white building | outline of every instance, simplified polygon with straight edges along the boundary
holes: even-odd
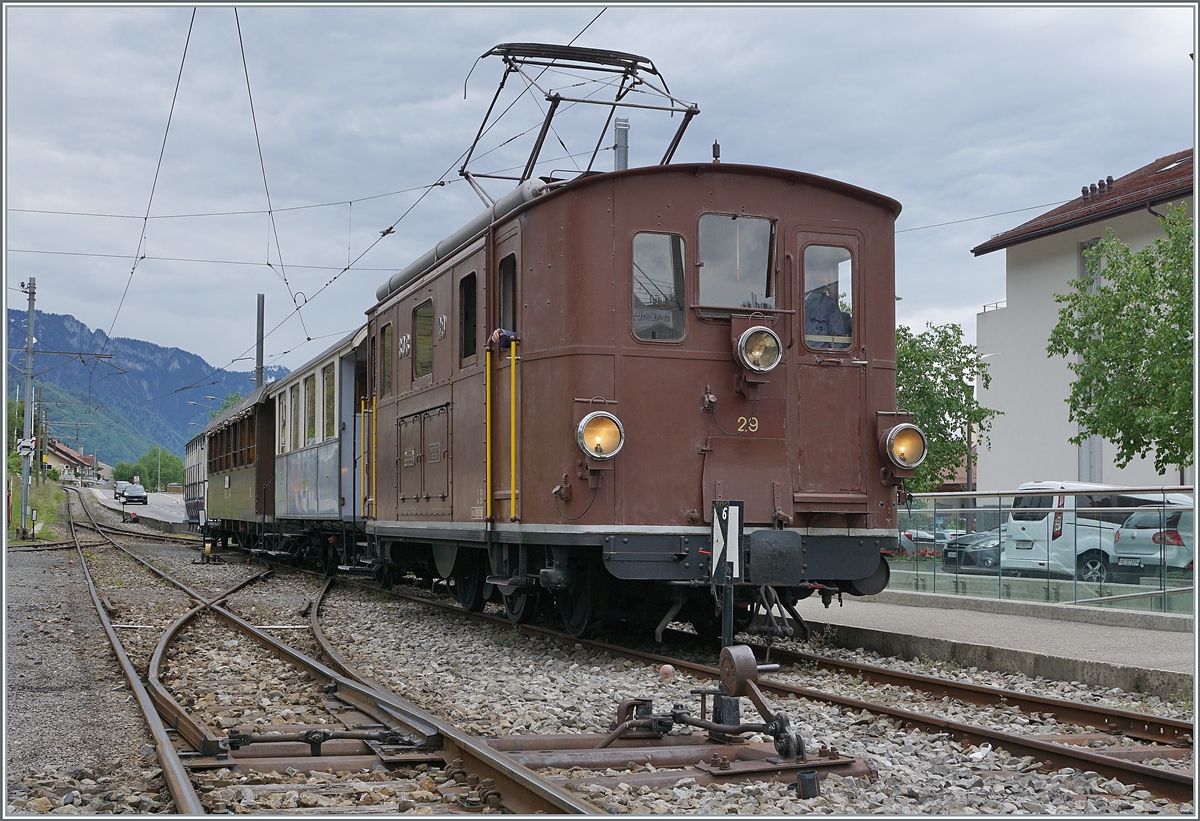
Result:
[[[980,404],[1004,412],[992,420],[991,447],[978,449],[977,487],[981,490],[1005,490],[1033,480],[1080,480],[1132,486],[1155,486],[1182,483],[1178,470],[1162,476],[1155,472],[1152,458],[1136,459],[1122,469],[1114,466],[1115,445],[1094,437],[1078,447],[1068,441],[1079,429],[1069,418],[1068,398],[1073,375],[1062,356],[1047,356],[1048,340],[1062,306],[1054,295],[1070,293],[1069,281],[1080,277],[1086,270],[1082,252],[1112,228],[1116,236],[1137,251],[1165,235],[1151,209],[1164,214],[1167,204],[1187,202],[1189,215],[1193,214],[1193,150],[1189,149],[1163,157],[1114,181],[1113,176],[1084,187],[1083,195],[1016,228],[996,236],[972,250],[976,256],[1004,249],[1006,256],[1006,302],[987,306],[977,316],[977,346],[991,373],[991,388],[978,390]],[[1194,473],[1190,467],[1182,478],[1190,485]]]

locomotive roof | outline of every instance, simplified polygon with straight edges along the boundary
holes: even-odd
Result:
[[[851,184],[809,173],[772,167],[721,163],[693,163],[647,166],[619,171],[586,174],[569,181],[544,184],[531,180],[524,182],[410,264],[392,276],[376,290],[377,302],[381,302],[430,270],[479,236],[487,227],[524,210],[533,202],[551,197],[566,190],[577,191],[587,186],[618,177],[636,176],[721,174],[772,177],[791,183],[821,188],[872,204],[891,211],[897,217],[903,207],[895,199]]]
[[[252,412],[254,407],[265,395],[268,385],[263,385],[250,393],[212,419],[205,428],[204,433],[209,434],[214,433],[240,420]]]

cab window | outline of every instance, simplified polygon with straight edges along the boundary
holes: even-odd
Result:
[[[850,347],[853,335],[852,306],[852,255],[850,250],[842,246],[810,245],[804,250],[804,324],[806,346],[817,349],[845,349]]]
[[[699,220],[699,304],[703,306],[750,309],[770,309],[775,307],[774,295],[769,296],[773,240],[773,222],[767,219],[734,215],[706,214]]]
[[[516,254],[509,254],[500,261],[499,268],[499,320],[501,328],[514,332],[518,330],[516,326],[517,318],[516,302],[517,298],[516,277]]]
[[[382,395],[386,396],[392,394],[393,352],[393,326],[389,323],[383,327],[381,334],[381,349],[380,354]]]
[[[433,369],[433,327],[434,321],[432,300],[426,300],[413,311],[413,371],[412,375],[414,380],[431,374]]]
[[[684,337],[684,243],[682,237],[673,234],[637,233],[633,240],[633,331],[636,338],[643,340],[678,340]]]

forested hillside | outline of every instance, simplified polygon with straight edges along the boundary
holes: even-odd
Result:
[[[207,405],[215,409],[227,394],[238,392],[244,396],[253,389],[253,373],[220,370],[189,351],[122,337],[108,338],[103,331],[91,329],[70,315],[49,314],[38,311],[35,318],[35,385],[41,386],[52,433],[70,446],[99,456],[102,462],[135,461],[155,443],[182,456],[185,444],[208,421]],[[23,385],[27,312],[8,309],[8,394],[11,399]],[[264,376],[269,381],[287,374],[285,367],[267,367]],[[111,359],[96,360],[85,355],[98,353],[113,354]],[[207,400],[206,396],[218,397],[218,401]]]

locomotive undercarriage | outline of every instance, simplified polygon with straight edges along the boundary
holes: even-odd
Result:
[[[601,545],[564,545],[494,541],[491,545],[459,542],[420,542],[383,538],[376,553],[381,581],[390,581],[397,573],[412,572],[423,578],[444,579],[464,610],[481,612],[489,601],[501,602],[510,622],[530,623],[540,613],[556,613],[567,634],[592,637],[605,625],[623,624],[652,629],[658,640],[671,621],[689,622],[701,636],[714,637],[721,634],[723,591],[708,582],[707,537],[653,534],[649,539],[633,534],[606,537]],[[733,627],[743,631],[760,614],[755,632],[778,636],[791,635],[784,612],[803,630],[803,622],[793,609],[796,602],[818,592],[827,605],[842,594],[869,595],[885,588],[891,571],[879,552],[881,539],[843,536],[807,540],[808,549],[800,550],[800,538],[780,537],[781,530],[750,533],[746,580],[733,586]],[[676,546],[665,569],[662,550],[636,548]],[[804,573],[809,564],[825,573],[816,582]],[[835,580],[848,575],[860,578]]]

